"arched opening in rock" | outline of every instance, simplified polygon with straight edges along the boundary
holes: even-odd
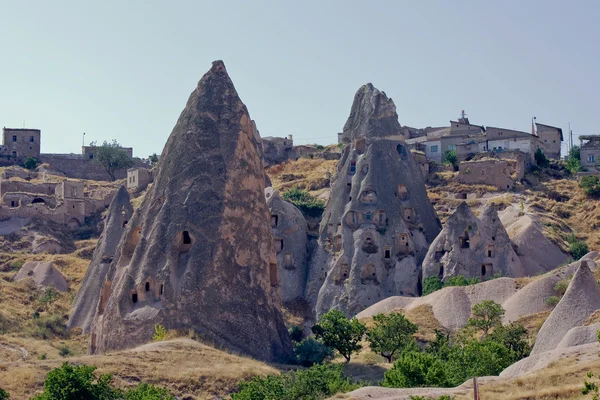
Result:
[[[275,239],[274,243],[275,245],[275,249],[277,253],[281,252],[284,248],[284,243],[283,239]]]
[[[459,242],[460,248],[469,248],[470,246],[470,241],[469,237],[468,232],[465,231],[464,235],[460,237],[459,238]]]
[[[133,292],[131,296],[132,296],[131,299],[132,299],[132,303],[136,304],[138,300],[138,296],[137,293]]]
[[[397,144],[397,148],[396,146],[397,151],[400,156],[402,160],[406,159],[407,153],[406,147],[401,144]]]
[[[487,250],[487,257],[494,257],[494,245],[488,245]]]
[[[481,275],[485,280],[485,278],[493,275],[493,265],[491,264],[482,264],[481,269]]]
[[[384,259],[390,259],[391,257],[391,250],[390,248],[386,248],[384,251]]]
[[[440,280],[443,278],[444,274],[444,269],[443,265],[441,265],[439,271],[438,276]]]
[[[190,250],[193,242],[191,237],[189,233],[189,231],[185,230],[180,233],[179,244],[179,252],[181,253],[186,252]]]
[[[356,161],[352,160],[354,161],[351,161],[349,171],[348,173],[351,175],[354,175],[356,172]]]
[[[278,215],[274,214],[272,214],[271,217],[271,227],[274,228],[278,226]]]
[[[150,291],[150,282],[146,282],[145,285],[145,290],[146,292]]]
[[[125,228],[128,222],[126,219],[125,221],[123,221],[122,227]]]
[[[363,154],[365,150],[366,142],[364,138],[361,138],[356,141],[355,147],[358,154],[361,155]]]
[[[45,200],[41,198],[37,197],[32,200],[32,204],[46,204]]]

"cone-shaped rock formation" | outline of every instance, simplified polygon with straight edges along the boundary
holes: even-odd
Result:
[[[600,288],[588,264],[589,260],[582,260],[578,269],[571,281],[564,295],[542,326],[537,336],[536,341],[531,353],[532,355],[555,349],[569,330],[575,327],[583,325],[586,319],[595,311],[600,308]]]
[[[296,300],[303,299],[306,281],[307,267],[307,223],[301,211],[292,204],[282,199],[278,191],[272,188],[266,188],[265,193],[270,213],[271,228],[273,233],[279,271],[282,294],[282,301],[286,303]]]
[[[109,267],[113,259],[118,245],[128,222],[132,218],[133,210],[129,194],[122,185],[111,202],[104,223],[104,228],[85,275],[81,286],[74,300],[73,312],[68,322],[69,329],[77,327],[81,328],[83,333],[89,332],[98,304],[103,285],[106,279]]]
[[[110,267],[115,269],[113,279],[105,282],[106,299],[102,299],[92,330],[90,349],[92,353],[133,346],[151,340],[156,323],[168,329],[192,329],[210,343],[266,360],[288,357],[290,346],[280,310],[280,293],[277,263],[264,193],[263,168],[251,119],[221,61],[215,61],[191,95],[170,136],[161,155],[155,181],[129,223]]]
[[[443,230],[431,245],[423,262],[423,278],[436,276],[441,279],[452,276],[461,275],[467,277],[476,277],[485,280],[497,274],[504,276],[515,277],[523,276],[524,272],[519,259],[513,248],[506,231],[499,220],[495,206],[489,205],[484,209],[481,220],[476,217],[464,201],[445,224]]]
[[[420,270],[419,266],[430,244],[440,231],[440,223],[428,198],[419,168],[404,142],[395,138],[399,126],[393,103],[370,84],[359,88],[345,130],[349,138],[358,138],[344,148],[336,173],[332,180],[331,196],[324,212],[319,235],[319,244],[312,258],[306,297],[310,304],[315,305],[317,316],[334,307],[352,315],[391,295],[419,295]]]

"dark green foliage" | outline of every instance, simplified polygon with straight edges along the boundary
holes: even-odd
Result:
[[[310,217],[320,217],[325,209],[325,203],[322,201],[317,199],[308,193],[308,191],[299,189],[298,187],[294,187],[283,193],[282,198],[287,201],[288,201],[295,205],[305,216]]]
[[[303,340],[304,334],[302,328],[298,326],[293,326],[288,329],[288,332],[291,340],[295,342],[299,342]]]
[[[45,289],[43,293],[39,298],[38,300],[41,306],[45,308],[48,306],[52,305],[60,296],[59,292],[54,289],[54,288],[50,286]]]
[[[458,170],[458,162],[457,157],[456,150],[449,150],[444,153],[444,160],[443,158],[444,163],[452,166],[455,172],[456,171]]]
[[[434,276],[427,277],[423,281],[422,288],[422,296],[432,293],[445,287],[456,286],[467,286],[476,284],[481,282],[481,279],[476,277],[471,278],[467,278],[461,275],[447,277],[446,281],[441,281],[438,277]],[[492,279],[500,277],[495,275]]]
[[[487,335],[491,329],[502,325],[502,318],[505,312],[501,305],[489,300],[485,300],[472,307],[472,316],[468,322],[468,326],[471,326],[481,330],[485,336]]]
[[[231,395],[232,400],[318,400],[327,398],[337,393],[343,393],[359,388],[363,384],[353,382],[342,374],[342,365],[316,365],[308,369],[293,371],[279,375],[271,375],[264,378],[258,377],[239,383],[238,392]]]
[[[155,153],[154,153],[148,157],[149,161],[150,161],[150,165],[153,166],[157,164],[159,159],[158,155]]]
[[[66,346],[62,346],[59,350],[59,355],[62,357],[66,357],[70,355],[71,355],[71,353],[70,349]]]
[[[333,358],[333,349],[327,346],[320,341],[313,338],[307,338],[296,344],[294,350],[297,361],[301,366],[309,367],[315,364],[321,364]]]
[[[422,283],[422,295],[425,296],[436,291],[442,289],[444,286],[444,284],[438,277],[432,276],[425,278]]]
[[[576,238],[574,234],[572,234],[566,239],[569,243],[570,251],[573,258],[576,261],[580,259],[589,252],[589,248],[585,242]]]
[[[367,339],[372,351],[379,354],[391,362],[394,355],[401,352],[415,342],[413,335],[418,331],[418,327],[407,319],[401,313],[392,313],[388,314],[378,314],[373,317],[374,325],[367,333]]]
[[[349,363],[351,354],[358,351],[362,348],[361,343],[362,338],[366,332],[366,326],[358,321],[355,317],[349,321],[343,312],[336,310],[331,310],[321,317],[320,321],[311,328],[317,339],[321,339],[326,346],[333,348],[339,352]]]
[[[381,385],[387,387],[394,387],[401,388],[430,386],[445,387],[449,386],[449,382],[446,373],[446,369],[442,360],[433,355],[428,353],[411,351],[401,354],[394,364],[393,368],[385,372],[383,381]]]
[[[94,162],[100,163],[104,168],[113,181],[116,179],[115,174],[117,170],[129,168],[133,166],[134,164],[133,160],[123,148],[115,139],[110,143],[105,141],[101,146],[96,146],[96,141],[89,144],[95,148]]]
[[[536,163],[539,167],[546,167],[550,164],[547,158],[541,149],[538,148],[535,153],[534,156]]]
[[[64,362],[61,367],[56,368],[49,372],[44,383],[44,389],[43,393],[35,397],[34,400],[81,400],[85,399],[94,400],[109,400],[118,399],[120,393],[111,387],[111,383],[112,379],[111,375],[103,375],[98,378],[95,377],[94,372],[97,367],[81,365],[83,366],[70,365]]]
[[[467,278],[461,275],[455,275],[457,276],[452,276],[447,278],[447,279],[444,283],[444,287],[457,286],[467,286],[476,284],[481,282],[481,279],[477,277]]]
[[[123,400],[174,400],[175,398],[167,389],[158,387],[144,383],[142,383],[136,387],[125,392],[123,396]]]
[[[560,300],[561,299],[557,296],[550,296],[545,299],[546,304],[553,307],[557,305]]]
[[[511,324],[495,328],[491,335],[490,339],[501,344],[508,349],[514,362],[515,362],[530,355],[531,347],[525,338],[527,335],[527,331],[523,325],[512,323]]]
[[[575,174],[581,170],[580,153],[580,148],[577,146],[573,146],[573,147],[569,152],[568,156],[566,158],[566,169],[572,173],[573,174]]]
[[[8,400],[10,397],[8,393],[7,392],[0,388],[0,400]]]
[[[323,151],[325,148],[323,145],[316,145],[316,150]]]
[[[39,162],[37,158],[32,157],[28,157],[24,162],[23,167],[29,170],[33,170],[36,169]]]
[[[596,176],[583,176],[579,182],[579,186],[587,196],[591,197],[600,197],[600,179]]]
[[[69,337],[69,332],[64,321],[62,317],[58,315],[52,315],[48,316],[41,317],[35,320],[35,326],[31,332],[31,336],[40,339],[47,340],[56,337],[60,338],[65,339]]]

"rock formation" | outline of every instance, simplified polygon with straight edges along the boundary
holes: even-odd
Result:
[[[307,270],[307,223],[301,211],[292,204],[281,199],[279,192],[272,188],[266,188],[265,193],[270,214],[271,227],[273,233],[279,271],[280,281],[282,292],[282,301],[285,303],[304,298]]]
[[[172,329],[194,330],[200,337],[213,344],[265,360],[273,360],[289,356],[290,343],[280,310],[281,299],[277,263],[264,193],[264,174],[251,119],[221,61],[215,61],[191,95],[172,132],[161,155],[154,183],[128,224],[111,266],[114,271],[113,279],[105,281],[96,317],[92,327],[90,349],[92,353],[134,346],[151,340],[156,324]]]
[[[419,295],[420,264],[430,244],[440,231],[440,223],[428,198],[421,173],[405,143],[395,137],[399,126],[393,102],[370,84],[360,88],[356,95],[350,116],[344,130],[347,137],[355,140],[344,148],[336,173],[332,180],[331,196],[324,212],[319,234],[318,246],[311,261],[306,297],[310,304],[316,306],[316,314],[320,315],[333,307],[349,314],[355,314],[386,297],[397,295]]]
[[[378,90],[370,82],[360,87],[355,95],[349,118],[343,128],[343,132],[338,135],[339,142],[346,144],[361,138],[379,138],[389,136],[401,135],[401,128],[395,106],[394,102],[383,92]]]
[[[68,292],[68,283],[64,276],[57,270],[51,262],[26,262],[20,269],[13,279],[13,280],[17,282],[31,277],[35,283],[40,287],[45,288],[52,287],[57,290],[63,292]]]
[[[123,185],[121,186],[110,204],[104,223],[104,228],[85,275],[81,286],[74,300],[72,313],[68,323],[69,328],[81,327],[83,333],[89,332],[101,295],[102,288],[118,245],[129,220],[131,219],[133,212],[129,194]]]
[[[595,311],[600,308],[600,287],[597,282],[588,265],[592,263],[586,259],[581,262],[579,267],[572,279],[564,295],[542,326],[537,336],[536,341],[531,353],[532,355],[555,349],[568,331],[577,326],[582,326],[586,319]]]
[[[463,202],[448,220],[440,234],[431,245],[423,262],[423,278],[436,276],[442,279],[452,276],[461,275],[467,277],[477,277],[485,280],[499,273],[503,276],[518,277],[524,276],[524,272],[519,259],[513,248],[507,233],[498,217],[496,208],[492,205],[487,205],[482,214],[482,220],[478,219],[471,211],[467,204]]]

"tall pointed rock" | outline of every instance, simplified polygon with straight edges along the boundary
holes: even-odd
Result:
[[[356,95],[350,116],[343,131],[352,142],[345,146],[335,175],[332,179],[331,195],[323,215],[317,247],[311,261],[306,297],[319,316],[333,307],[352,315],[389,296],[419,294],[420,264],[430,244],[440,231],[440,223],[427,196],[425,185],[417,165],[405,143],[397,138],[399,126],[393,102],[369,84],[360,88]]]
[[[290,346],[280,310],[279,277],[264,189],[263,168],[251,119],[221,61],[215,61],[191,95],[166,144],[159,162],[157,175],[142,204],[129,223],[112,265],[115,270],[113,279],[104,283],[106,289],[93,326],[90,347],[92,353],[133,346],[151,340],[156,324],[172,329],[191,329],[210,343],[266,360],[279,359],[288,356]]]
[[[83,333],[88,333],[94,318],[100,297],[102,288],[120,240],[123,235],[125,228],[133,213],[133,208],[130,201],[130,195],[122,185],[111,202],[104,223],[104,227],[80,288],[74,300],[73,311],[68,322],[68,327],[72,329],[77,327],[81,328]]]

